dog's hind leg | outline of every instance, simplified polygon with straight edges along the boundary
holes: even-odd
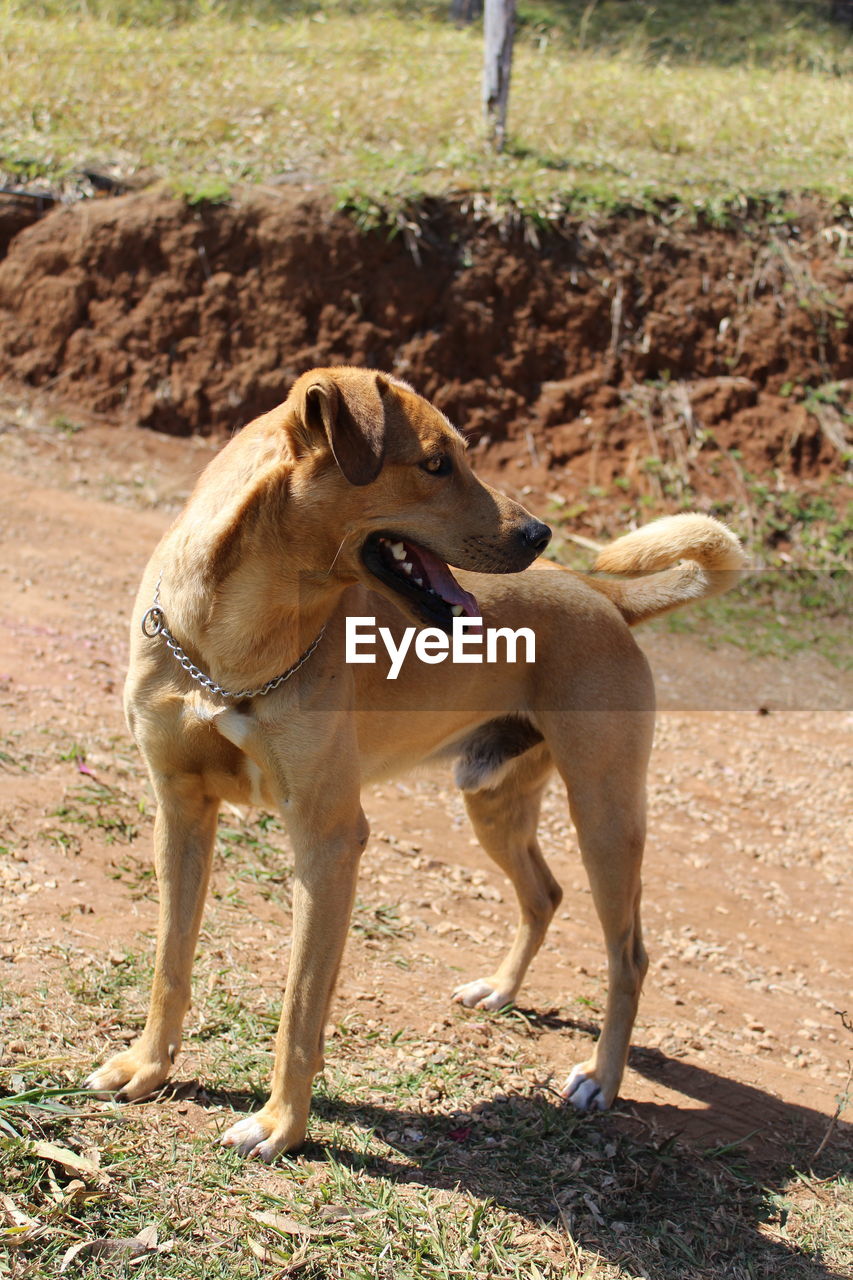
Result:
[[[200,778],[190,775],[154,781],[159,804],[154,829],[155,861],[160,900],[156,956],[149,1011],[143,1034],[131,1047],[113,1057],[86,1081],[86,1087],[99,1092],[120,1091],[121,1098],[132,1100],[148,1096],[166,1080],[181,1045],[183,1021],[190,1004],[191,969],[206,896],[219,804],[218,800],[206,794]]]
[[[530,962],[540,947],[563,892],[545,863],[536,836],[542,792],[552,764],[545,746],[538,745],[514,760],[495,788],[464,792],[467,810],[480,843],[512,882],[518,900],[519,920],[510,950],[492,975],[465,983],[456,989],[452,999],[469,1007],[497,1010],[514,1000]]]
[[[645,836],[645,775],[653,725],[650,712],[583,712],[567,738],[573,744],[563,759],[551,733],[547,735],[567,788],[570,808],[597,913],[605,936],[608,967],[608,991],[601,1035],[590,1058],[573,1069],[562,1092],[578,1109],[604,1109],[612,1103],[620,1086],[648,961],[642,939],[640,913],[641,867]]]

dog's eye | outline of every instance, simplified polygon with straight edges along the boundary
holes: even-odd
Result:
[[[419,464],[421,469],[434,476],[445,476],[451,473],[452,467],[452,462],[450,456],[446,454],[436,454],[426,459]]]

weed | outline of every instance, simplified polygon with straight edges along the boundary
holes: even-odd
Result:
[[[275,896],[286,899],[292,878],[291,856],[281,824],[272,815],[262,814],[256,819],[233,816],[227,821],[220,819],[217,837],[217,849],[235,877],[256,886],[264,899],[268,900]]]
[[[83,1095],[88,1096],[84,1090],[69,1088],[36,1086],[22,1090],[14,1094],[0,1094],[0,1130],[7,1135],[20,1139],[22,1135],[19,1129],[32,1129],[32,1118],[35,1113],[66,1117],[71,1117],[81,1114],[63,1105],[57,1100]]]
[[[156,897],[156,874],[151,859],[141,859],[127,853],[123,858],[112,860],[107,874],[112,878],[128,886],[132,900],[151,899]]]
[[[826,480],[818,491],[786,487],[782,475],[759,479],[742,468],[737,450],[720,451],[712,436],[693,420],[682,384],[657,382],[630,388],[625,397],[645,418],[651,452],[617,487],[626,495],[616,526],[611,510],[603,513],[597,502],[602,487],[590,486],[582,500],[553,504],[549,517],[556,533],[550,554],[573,569],[588,569],[590,557],[587,538],[576,538],[574,530],[579,514],[598,533],[599,546],[633,523],[646,523],[650,514],[696,507],[696,497],[690,482],[691,466],[698,450],[717,454],[729,471],[735,465],[739,483],[732,494],[707,504],[710,513],[728,522],[745,540],[749,568],[735,590],[648,624],[652,629],[700,636],[713,648],[728,642],[759,656],[785,657],[807,650],[817,651],[839,669],[849,670],[853,662],[847,619],[851,608],[851,563],[853,559],[853,504],[846,475]],[[833,384],[820,392],[831,404],[838,392]]]
[[[116,843],[130,844],[138,836],[138,806],[132,818],[128,815],[128,809],[132,810],[129,798],[116,790],[92,778],[74,789],[64,803],[54,811],[52,816],[60,819],[61,824],[69,823],[97,832],[101,841],[108,845]],[[72,837],[60,827],[55,837],[61,841]]]
[[[117,953],[94,960],[85,970],[73,971],[66,975],[66,988],[75,999],[86,1005],[98,1008],[109,1008],[127,1017],[130,1009],[136,1018],[141,1014],[143,995],[150,985],[153,968],[152,958],[137,955],[126,949],[123,955]]]
[[[231,185],[227,180],[216,175],[200,175],[172,179],[171,189],[191,207],[203,205],[220,205],[228,203],[232,195]]]
[[[392,904],[378,905],[374,907],[367,906],[358,898],[354,905],[351,928],[353,932],[365,938],[376,940],[384,940],[408,936],[410,929],[399,921],[399,909]]]
[[[29,767],[22,759],[20,755],[11,752],[3,748],[0,748],[0,767],[10,772],[16,772],[25,773],[29,771]]]
[[[0,1137],[4,1220],[0,1226],[0,1276],[41,1280],[55,1275],[69,1247],[106,1238],[128,1241],[153,1224],[168,1253],[137,1258],[126,1274],[222,1280],[277,1273],[339,1279],[355,1275],[391,1280],[446,1280],[451,1276],[616,1280],[631,1274],[678,1280],[693,1276],[784,1274],[798,1280],[842,1273],[848,1261],[853,1188],[831,1162],[812,1173],[801,1160],[791,1169],[751,1168],[743,1143],[700,1153],[636,1127],[631,1107],[588,1119],[565,1109],[535,1076],[537,1021],[516,1010],[487,1021],[488,1051],[458,1034],[462,1011],[426,1036],[395,1033],[354,1012],[330,1030],[329,1067],[316,1083],[308,1145],[270,1170],[217,1147],[216,1134],[237,1112],[256,1108],[265,1095],[278,1008],[257,989],[256,974],[203,949],[196,972],[195,1025],[189,1025],[184,1052],[205,1089],[190,1078],[149,1106],[118,1107],[24,1081],[0,1068],[0,1112],[17,1131]],[[81,1022],[100,1027],[107,1009],[135,1025],[149,977],[146,964],[131,952],[101,959],[75,951],[61,961],[74,999],[51,996],[51,1073],[79,1076],[77,1064],[56,1057],[55,1030],[80,1040]],[[48,1056],[48,1041],[34,1012],[44,1004],[34,992],[20,1002],[3,1000],[14,1027],[27,1028],[29,1053]],[[247,838],[276,834],[266,817],[230,841],[226,860],[236,874],[255,850]],[[79,1255],[74,1274],[94,1280],[107,1263]],[[56,1162],[58,1146],[84,1171],[72,1175]],[[396,927],[394,913],[379,912],[380,932]],[[836,1130],[821,1158],[845,1136]],[[359,904],[371,929],[378,916]]]
[[[69,437],[75,435],[83,429],[81,424],[75,422],[64,415],[57,415],[51,419],[50,426],[64,435]]]
[[[850,446],[853,433],[853,401],[851,397],[853,382],[848,381],[831,381],[806,389],[803,397],[805,409],[819,422],[822,434],[837,451],[848,468],[853,460],[853,451]]]

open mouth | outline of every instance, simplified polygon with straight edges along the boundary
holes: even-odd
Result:
[[[455,617],[479,618],[480,610],[475,598],[457,583],[447,564],[431,551],[391,533],[370,535],[362,549],[362,559],[368,570],[381,582],[392,589],[421,620],[450,632]]]

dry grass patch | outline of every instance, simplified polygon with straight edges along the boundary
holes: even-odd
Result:
[[[298,15],[274,24],[220,17],[216,10],[194,21],[169,26],[119,25],[72,11],[44,18],[5,0],[0,43],[6,88],[0,108],[0,167],[10,174],[59,173],[84,164],[108,164],[122,177],[168,178],[190,193],[224,194],[232,182],[296,180],[329,184],[348,200],[393,199],[464,189],[483,190],[542,214],[573,200],[609,205],[673,198],[689,206],[726,203],[744,192],[755,194],[812,190],[838,200],[850,191],[849,144],[845,122],[853,116],[853,85],[848,78],[789,66],[649,64],[645,51],[628,48],[605,55],[559,39],[521,40],[516,54],[510,119],[511,145],[503,157],[490,156],[482,143],[480,99],[480,32],[387,11]]]

